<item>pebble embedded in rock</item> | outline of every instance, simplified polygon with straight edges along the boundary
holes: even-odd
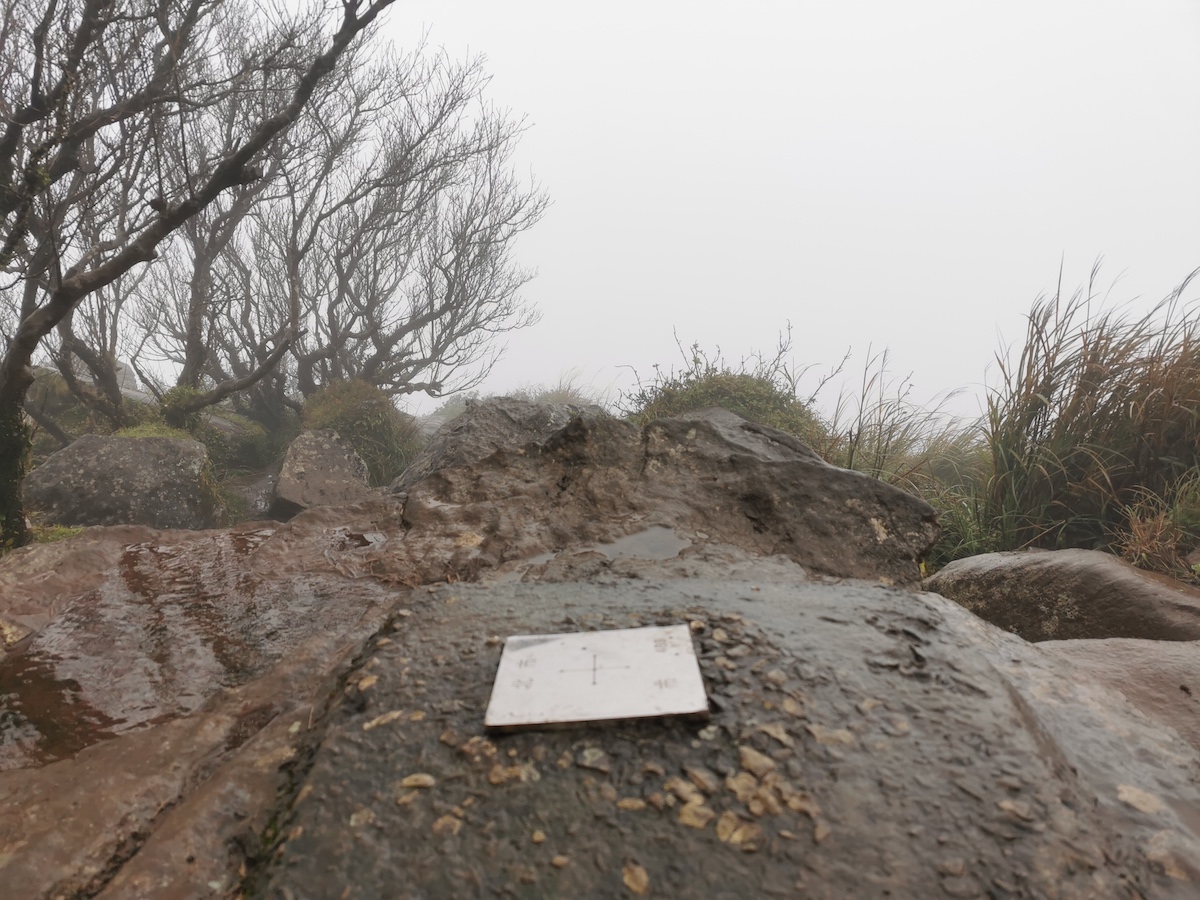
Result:
[[[646,894],[649,888],[650,880],[647,870],[641,864],[631,863],[625,865],[622,870],[623,883],[633,893],[640,896]]]
[[[758,778],[776,769],[776,762],[768,756],[753,748],[742,744],[738,749],[740,762],[743,767]]]
[[[683,804],[678,813],[678,819],[680,823],[693,828],[702,829],[717,816],[715,812],[704,804],[703,799],[697,799]]]
[[[608,755],[602,750],[596,747],[588,747],[579,752],[576,758],[576,764],[580,767],[597,771],[607,774],[611,771],[611,762]]]

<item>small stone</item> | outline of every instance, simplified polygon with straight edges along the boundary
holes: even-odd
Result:
[[[728,642],[729,638],[727,632],[722,628],[715,628],[712,633],[712,639],[720,643]]]
[[[611,763],[606,753],[597,747],[590,747],[582,750],[576,757],[576,766],[597,771],[607,774],[611,771]]]
[[[762,812],[754,813],[757,815],[767,814],[774,815],[778,815],[782,813],[783,807],[779,799],[774,792],[764,787],[757,791],[751,802],[753,805],[756,801],[762,806]]]
[[[498,764],[492,766],[487,776],[489,783],[495,786],[500,786],[512,780],[517,779],[526,780],[522,778],[523,770],[521,766],[505,766]]]
[[[663,794],[659,792],[652,792],[647,798],[647,803],[656,809],[661,811],[665,805],[665,798]]]
[[[780,723],[769,723],[761,726],[759,730],[773,738],[780,743],[789,748],[794,747],[794,739]]]
[[[775,769],[776,763],[771,758],[749,746],[741,745],[739,749],[739,758],[741,765],[755,776],[760,777]]]
[[[692,633],[699,633],[704,631],[707,627],[705,622],[698,620],[691,620],[689,623],[689,627]]]
[[[727,656],[731,658],[742,658],[747,656],[752,652],[751,648],[743,644],[740,644],[729,649],[726,653]]]
[[[764,680],[777,686],[783,686],[787,681],[787,675],[781,670],[777,668],[771,670],[764,675]]]
[[[559,869],[566,867],[570,861],[569,857],[565,855],[559,854],[551,858],[551,865]]]
[[[423,721],[427,714],[423,711],[418,710],[410,714],[409,720],[415,722]]]
[[[378,682],[378,676],[374,674],[365,676],[357,682],[357,688],[360,692],[365,691]]]
[[[685,767],[685,772],[694,785],[708,795],[716,794],[720,789],[721,784],[718,776],[707,768],[699,766]]]
[[[817,724],[808,724],[806,728],[818,742],[824,745],[850,745],[854,743],[854,736],[848,729],[830,729]]]
[[[737,665],[725,656],[719,656],[714,659],[715,664],[728,671],[734,671],[737,669]]]
[[[704,829],[711,820],[716,817],[716,813],[704,804],[703,800],[686,802],[680,809],[678,816],[680,823],[690,827]]]
[[[1120,784],[1117,791],[1119,800],[1144,813],[1150,815],[1161,813],[1165,808],[1162,800],[1153,794],[1131,785]]]
[[[639,811],[645,809],[647,804],[644,799],[632,797],[627,797],[619,800],[616,805],[619,809],[627,811]]]
[[[727,789],[734,793],[739,802],[748,803],[758,787],[758,781],[748,772],[742,771],[726,777],[725,784]]]
[[[533,844],[539,845],[545,842],[546,838],[546,834],[541,830],[535,830],[532,834],[530,838]]]
[[[966,866],[964,860],[957,858],[940,861],[937,867],[939,872],[943,875],[955,877],[960,877],[966,872]]]
[[[462,826],[462,820],[450,815],[444,815],[433,823],[432,830],[435,835],[442,836],[453,836],[458,834]]]
[[[786,697],[782,702],[782,709],[790,715],[797,717],[803,715],[803,708],[796,700],[790,697]]]
[[[997,803],[998,808],[1007,813],[1012,817],[1026,821],[1032,821],[1036,818],[1029,803],[1024,801],[1005,799]]]
[[[397,795],[396,800],[397,805],[402,806],[410,805],[419,796],[419,791],[411,790],[405,793]]]
[[[623,866],[622,873],[623,883],[633,893],[640,896],[646,894],[649,888],[649,875],[645,868],[635,862]]]
[[[858,704],[858,708],[863,714],[867,714],[874,709],[882,705],[882,701],[874,698],[866,698]]]
[[[824,841],[831,833],[831,828],[824,820],[818,819],[814,822],[813,833],[813,840],[818,844]]]
[[[439,741],[443,744],[449,746],[457,746],[459,742],[459,738],[456,732],[451,728],[446,728],[439,737]]]
[[[401,718],[404,714],[403,710],[394,710],[375,717],[368,721],[363,723],[362,730],[368,731]]]
[[[401,782],[401,786],[405,788],[429,788],[435,786],[436,780],[431,774],[423,773],[415,773],[405,777]]]
[[[717,820],[716,829],[717,837],[723,842],[728,842],[735,831],[741,824],[741,820],[736,814],[731,811],[724,811]]]
[[[373,812],[369,809],[364,807],[360,807],[350,816],[349,823],[351,828],[359,828],[374,821],[375,817]]]
[[[745,852],[754,852],[760,849],[765,843],[765,831],[756,823],[740,823],[731,834],[728,842],[732,845],[737,846]]]
[[[697,789],[695,785],[678,777],[673,777],[664,784],[664,788],[672,792],[681,801],[685,803],[698,801],[702,803],[703,797]]]
[[[564,753],[560,756],[556,762],[556,766],[561,769],[569,768],[572,764],[572,757],[569,751],[564,751]]]
[[[652,761],[650,762],[645,762],[642,767],[642,773],[660,776],[665,775],[665,769],[661,764]]]

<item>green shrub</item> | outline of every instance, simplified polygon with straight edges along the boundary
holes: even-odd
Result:
[[[131,437],[135,438],[158,437],[193,440],[197,440],[193,435],[184,430],[171,427],[160,420],[146,422],[130,427],[120,429],[113,434],[117,437]]]
[[[797,397],[791,371],[782,364],[780,355],[768,362],[760,358],[744,360],[735,368],[722,359],[719,350],[711,357],[693,343],[683,371],[665,372],[656,365],[654,377],[646,384],[639,379],[636,390],[622,394],[616,405],[619,411],[635,424],[644,424],[659,418],[675,416],[711,407],[722,407],[751,421],[770,426],[793,435],[811,445],[822,443],[825,437],[824,430],[810,403]],[[781,350],[788,349],[781,342]]]
[[[221,409],[217,413],[202,415],[201,420],[193,431],[193,435],[205,445],[215,469],[224,475],[232,471],[258,470],[267,467],[276,456],[278,449],[263,426],[246,417]]]
[[[303,423],[309,430],[332,429],[353,446],[367,466],[372,484],[378,486],[385,485],[402,472],[422,446],[420,430],[415,420],[396,409],[388,395],[378,388],[360,380],[347,380],[333,383],[307,399],[304,406]]]

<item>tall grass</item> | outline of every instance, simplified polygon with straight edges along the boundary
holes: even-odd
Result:
[[[1167,509],[1177,504],[1180,487],[1195,477],[1200,459],[1200,321],[1181,304],[1181,297],[1198,273],[1194,271],[1170,296],[1141,318],[1099,308],[1094,288],[1098,269],[1094,267],[1087,287],[1064,299],[1060,287],[1053,297],[1038,297],[1030,314],[1024,343],[1018,357],[998,356],[1001,383],[989,393],[984,434],[992,468],[982,494],[984,520],[1000,547],[1107,547],[1128,541],[1131,515],[1153,498]]]

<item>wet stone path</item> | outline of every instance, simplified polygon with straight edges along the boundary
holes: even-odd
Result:
[[[620,585],[452,586],[418,590],[359,657],[279,815],[279,840],[246,881],[247,895],[277,897],[753,897],[1062,897],[1187,896],[1133,852],[1137,828],[1121,836],[1037,742],[1022,707],[989,664],[943,630],[940,613],[911,593],[871,586],[804,587],[802,604],[789,586],[677,581]],[[641,721],[488,736],[481,726],[504,635],[677,624],[690,626],[711,702],[709,722]]]

